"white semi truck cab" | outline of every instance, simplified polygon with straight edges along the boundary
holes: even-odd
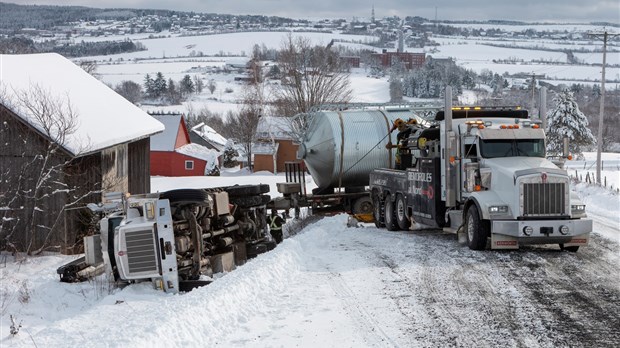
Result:
[[[90,204],[89,208],[102,216],[99,222],[99,233],[85,238],[86,256],[57,269],[62,281],[71,282],[84,280],[100,269],[108,275],[110,281],[123,284],[146,281],[151,281],[156,288],[173,293],[189,290],[210,283],[212,274],[229,271],[245,263],[247,259],[274,248],[276,244],[268,231],[266,206],[270,202],[269,185],[257,184],[198,189],[181,189],[141,195],[124,195],[120,193],[107,194],[106,204]]]
[[[464,233],[470,248],[476,250],[485,249],[490,241],[491,249],[516,249],[522,244],[559,244],[562,249],[576,251],[581,245],[587,245],[592,228],[592,220],[586,219],[585,206],[570,190],[570,179],[567,172],[545,157],[545,134],[540,122],[530,118],[526,110],[518,108],[497,108],[451,107],[438,112],[433,126],[415,131],[409,138],[408,144],[411,154],[411,165],[406,170],[376,169],[370,175],[370,186],[377,226],[393,230],[408,229],[411,223],[415,222]]]

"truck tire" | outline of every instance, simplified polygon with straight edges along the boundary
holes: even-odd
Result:
[[[571,252],[577,252],[579,248],[579,246],[564,246],[564,244],[559,244],[561,250],[563,251],[565,250]]]
[[[489,226],[488,221],[481,220],[476,205],[472,205],[467,212],[466,218],[465,227],[467,238],[467,242],[470,249],[475,250],[483,250],[486,248],[487,240],[489,233]]]
[[[353,205],[352,210],[353,214],[369,214],[373,213],[373,205],[372,200],[367,196],[366,196],[356,199]]]
[[[259,184],[257,185],[236,185],[223,188],[228,193],[229,197],[240,196],[246,196],[257,195],[271,191],[269,185],[265,184]]]
[[[382,215],[381,213],[383,208],[382,205],[381,201],[378,197],[377,195],[373,195],[373,214],[375,226],[378,228],[384,228],[385,226],[384,221],[383,223]]]
[[[177,190],[172,190],[161,193],[160,198],[169,200],[171,205],[178,204],[200,203],[208,201],[208,193],[202,190],[198,189],[175,189]]]
[[[247,208],[251,207],[264,205],[270,202],[271,198],[269,195],[253,195],[255,196],[241,197],[233,197],[229,198],[230,203],[237,205],[242,208]]]
[[[394,202],[392,202],[391,197],[389,194],[386,198],[385,203],[385,225],[388,231],[395,231],[399,230],[399,228],[396,217],[395,206]]]
[[[408,230],[411,224],[410,221],[406,215],[406,202],[404,196],[401,194],[397,194],[396,201],[395,211],[397,223],[401,230]]]

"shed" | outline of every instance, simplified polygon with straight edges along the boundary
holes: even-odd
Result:
[[[67,59],[57,54],[30,54],[26,55],[0,55],[0,172],[0,242],[3,248],[30,252],[48,249],[72,253],[74,245],[81,245],[81,236],[95,230],[85,203],[100,202],[102,191],[145,193],[150,192],[149,159],[150,136],[164,130],[162,124]]]
[[[260,118],[256,133],[256,141],[252,147],[254,171],[268,171],[275,174],[285,171],[285,162],[297,160],[297,151],[299,147],[291,135],[289,118],[285,117],[264,116]]]

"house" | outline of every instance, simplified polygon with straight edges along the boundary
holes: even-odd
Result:
[[[208,126],[201,122],[201,123],[191,128],[189,134],[191,143],[198,144],[217,151],[222,153],[226,147],[227,139],[222,136],[218,133],[212,128]]]
[[[165,131],[152,137],[150,157],[151,165],[151,175],[166,176],[201,176],[210,174],[215,169],[219,169],[219,162],[220,152],[192,142],[182,114],[154,114],[153,117],[165,125]]]
[[[264,116],[260,118],[256,134],[257,141],[252,146],[254,171],[268,171],[276,174],[285,171],[285,162],[297,160],[297,151],[300,145],[295,142],[291,134],[290,125],[290,118],[284,117],[276,117]]]
[[[371,57],[377,65],[387,68],[391,67],[395,64],[403,64],[403,67],[408,70],[420,68],[423,66],[426,60],[425,53],[403,52],[389,52],[385,49],[380,53],[372,53]]]
[[[81,245],[81,236],[96,228],[88,224],[90,211],[85,208],[87,203],[102,202],[102,192],[115,191],[137,193],[150,193],[150,167],[149,160],[150,136],[164,130],[162,124],[67,59],[57,54],[31,54],[27,55],[0,55],[0,247],[29,252],[48,249],[70,253],[75,245]]]

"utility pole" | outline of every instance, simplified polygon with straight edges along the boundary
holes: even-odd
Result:
[[[606,57],[607,41],[610,36],[619,36],[620,34],[610,34],[606,31],[603,33],[590,33],[587,35],[603,40],[603,55],[602,68],[601,87],[600,108],[598,129],[597,140],[597,165],[596,180],[597,184],[601,185],[601,159],[603,139],[603,135],[604,112],[605,90],[605,77]]]
[[[535,99],[536,83],[536,79],[539,78],[543,78],[546,76],[544,75],[537,75],[534,73],[531,74],[532,82],[532,92],[531,105],[530,112],[533,113],[535,108]]]

